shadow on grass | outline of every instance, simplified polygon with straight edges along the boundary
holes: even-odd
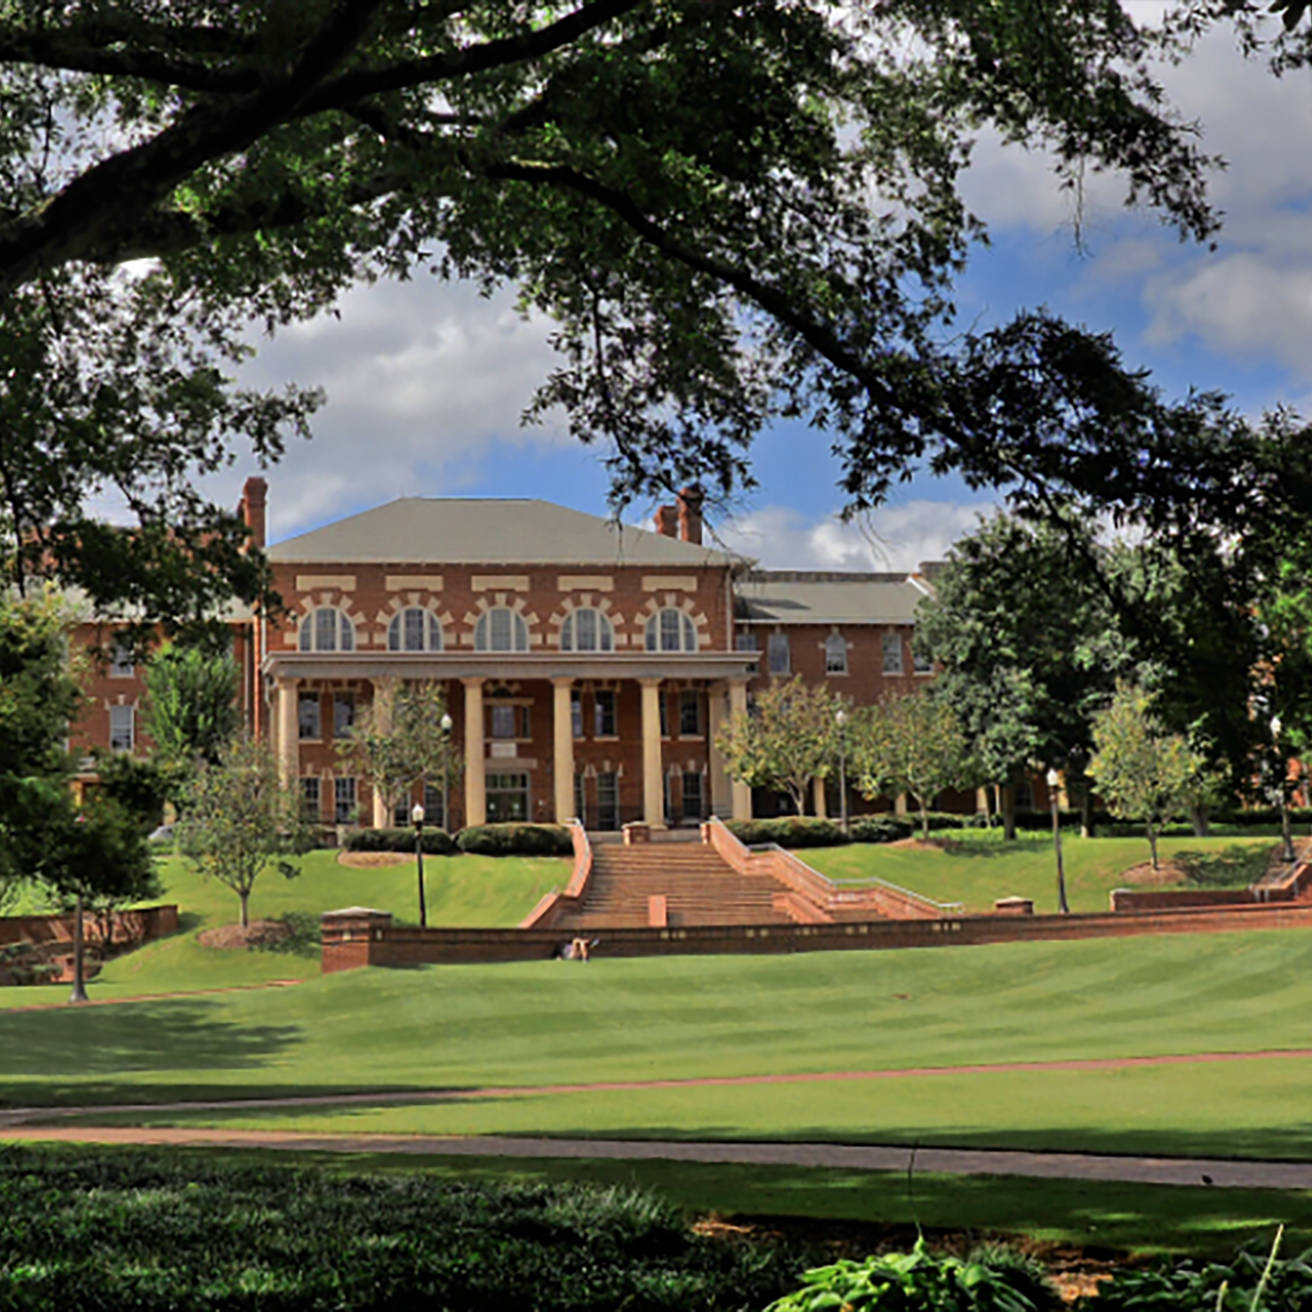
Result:
[[[955,858],[987,857],[995,859],[1002,855],[1038,852],[1052,848],[1052,835],[1039,835],[1023,834],[1011,841],[1001,839],[982,841],[967,839],[945,838],[941,833],[935,836],[943,850]]]
[[[175,935],[169,935],[170,938],[178,935],[191,934],[199,930],[204,923],[204,917],[195,912],[181,911],[178,917],[178,927]]]
[[[1254,882],[1267,872],[1271,856],[1271,848],[1237,844],[1213,851],[1180,850],[1171,858],[1185,870],[1188,884],[1205,887],[1244,887]]]

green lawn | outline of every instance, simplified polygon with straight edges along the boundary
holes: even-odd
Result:
[[[164,902],[176,902],[181,910],[181,933],[110,961],[90,987],[96,998],[262,984],[272,980],[317,977],[320,969],[318,945],[303,944],[299,953],[202,948],[196,936],[207,928],[236,922],[239,909],[237,897],[224,885],[199,878],[185,859],[172,855],[159,860]],[[457,926],[514,926],[532,909],[542,895],[567,883],[572,865],[567,857],[497,858],[464,854],[452,857],[425,857],[425,874],[429,924]],[[392,912],[398,921],[417,922],[417,877],[413,859],[396,866],[360,869],[339,865],[336,851],[318,850],[304,856],[299,877],[288,881],[270,869],[257,882],[250,899],[251,918],[272,918],[295,912],[316,917],[323,911],[361,904]],[[68,986],[0,989],[0,1007],[63,1003]]]
[[[1088,1057],[1295,1048],[1307,1044],[1312,937],[1297,930],[753,958],[733,957],[528,963],[365,971],[308,980],[299,987],[77,1009],[0,1013],[0,1043],[7,1055],[0,1096],[8,1104],[280,1095],[308,1091],[436,1088],[949,1066]],[[1109,1150],[1312,1157],[1312,1125],[1304,1096],[1312,1059],[1120,1070],[925,1075],[884,1080],[557,1094],[335,1112],[246,1114],[223,1123],[345,1130],[785,1138],[1077,1147]]]
[[[798,854],[816,869],[834,879],[857,880],[878,877],[944,902],[963,902],[969,912],[989,912],[997,898],[1015,895],[1033,899],[1037,913],[1057,911],[1056,869],[1052,835],[1022,834],[1014,843],[1003,843],[998,832],[963,830],[937,836],[949,839],[951,847],[925,849],[866,843],[806,850]],[[1067,832],[1062,839],[1069,902],[1072,912],[1108,911],[1110,890],[1123,885],[1122,872],[1150,857],[1145,838],[1082,837]],[[1274,836],[1167,837],[1159,843],[1163,858],[1194,854],[1215,871],[1216,883],[1249,883],[1243,855],[1275,847]]]

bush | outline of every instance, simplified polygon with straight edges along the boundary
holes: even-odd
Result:
[[[886,843],[900,840],[911,836],[913,826],[906,820],[891,813],[854,817],[849,824],[849,835],[852,841],[866,843]]]
[[[343,842],[344,850],[355,852],[382,852],[413,853],[415,849],[415,835],[413,829],[386,828],[354,830],[347,834]],[[453,856],[457,850],[456,844],[446,832],[435,827],[422,830],[422,850],[427,855]]]
[[[789,816],[772,819],[726,822],[726,827],[743,843],[749,846],[774,842],[788,849],[840,845],[850,841],[838,824],[830,820],[818,818]]]
[[[464,828],[457,836],[456,844],[461,851],[473,854],[498,856],[517,855],[571,855],[573,851],[572,835],[566,826],[550,824],[514,823],[497,823]]]

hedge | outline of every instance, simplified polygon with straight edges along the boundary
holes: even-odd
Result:
[[[901,840],[910,837],[912,833],[912,826],[905,818],[892,814],[878,814],[853,817],[849,823],[849,837],[853,842],[870,843],[883,843]]]
[[[776,843],[785,848],[798,848],[840,845],[849,841],[838,824],[828,819],[790,816],[771,819],[726,822],[726,827],[743,843],[748,846],[770,843]]]
[[[483,855],[569,855],[574,851],[571,835],[567,827],[553,824],[497,823],[463,828],[456,837],[456,844],[462,852]]]
[[[415,835],[413,829],[395,828],[353,830],[346,835],[342,845],[345,850],[355,852],[384,852],[413,853],[415,849]],[[425,827],[422,833],[422,850],[426,855],[453,856],[458,850],[456,844],[446,832],[436,827]]]

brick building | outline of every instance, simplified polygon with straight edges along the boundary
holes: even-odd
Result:
[[[343,773],[335,746],[384,680],[425,679],[442,683],[462,768],[449,789],[450,816],[443,816],[440,787],[423,799],[433,821],[450,827],[507,819],[556,820],[579,815],[590,828],[612,829],[633,820],[682,825],[714,814],[744,818],[753,812],[749,790],[729,780],[714,739],[725,716],[745,709],[754,686],[795,673],[824,682],[855,705],[922,684],[931,672],[910,650],[916,604],[930,589],[923,575],[764,571],[703,543],[700,505],[691,495],[658,510],[654,531],[637,529],[538,500],[404,498],[270,546],[264,543],[267,485],[254,477],[245,486],[241,507],[255,543],[265,547],[287,613],[278,619],[232,614],[245,722],[272,742],[288,776],[299,780],[308,805],[325,823],[393,823],[363,782]],[[96,676],[92,711],[74,741],[128,751],[146,746],[134,726],[142,691],[138,671],[121,659]]]

